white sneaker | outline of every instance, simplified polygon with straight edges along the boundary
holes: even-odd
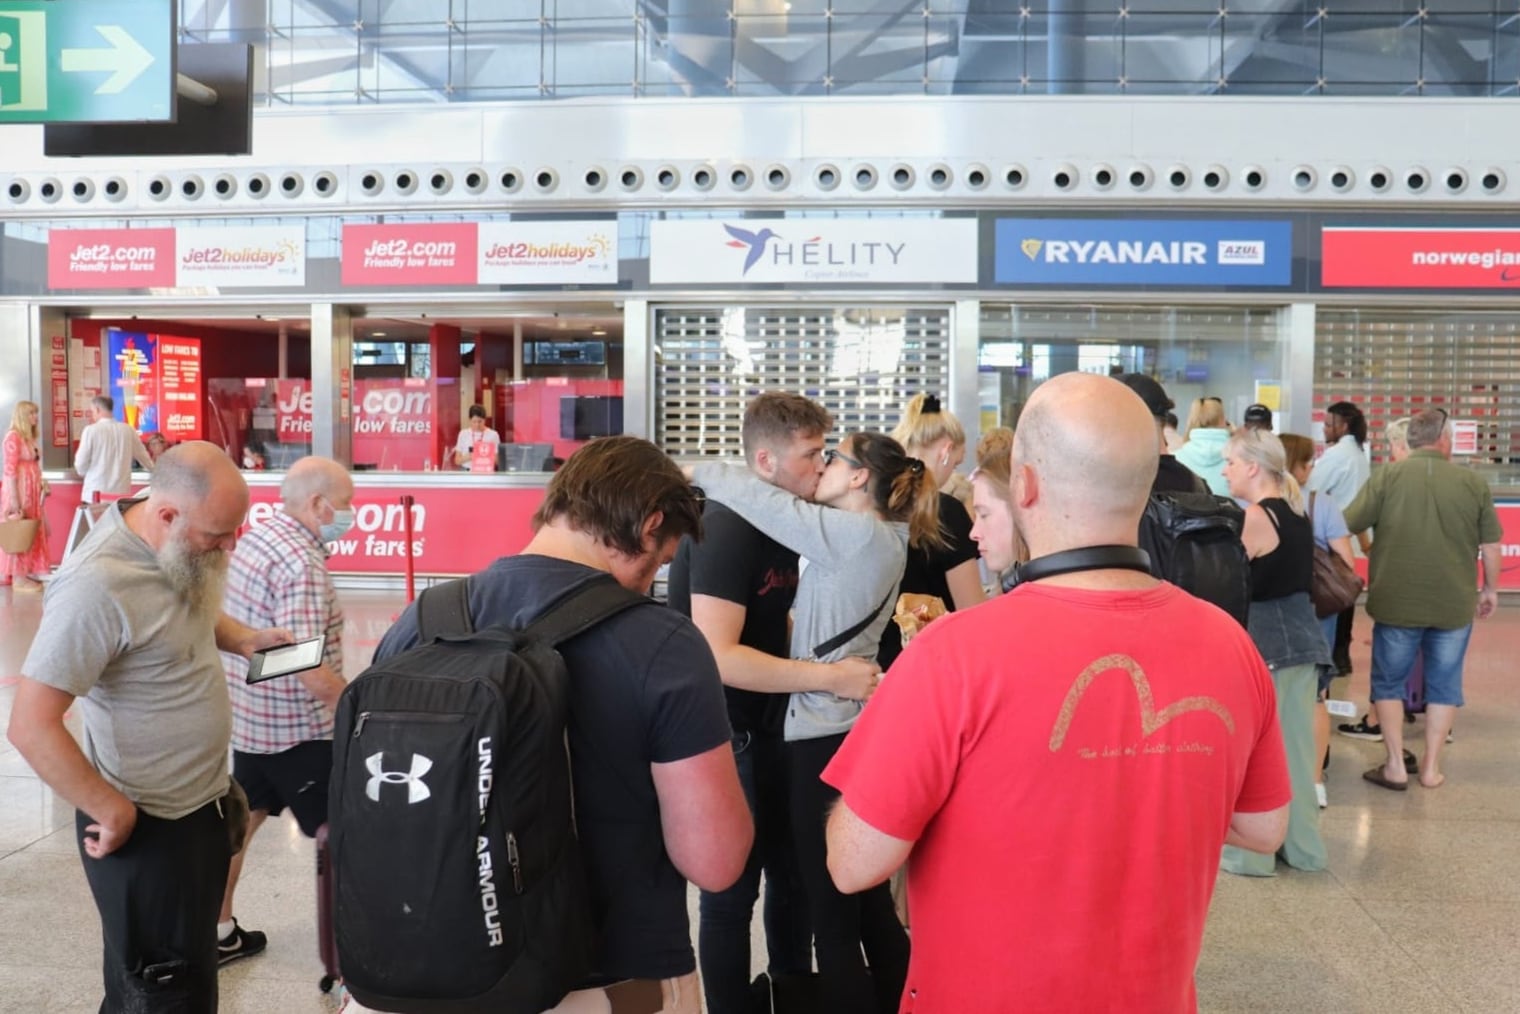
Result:
[[[1324,783],[1315,783],[1314,787],[1317,804],[1320,809],[1326,808],[1328,804],[1326,787]]]

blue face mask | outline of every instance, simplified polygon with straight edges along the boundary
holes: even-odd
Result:
[[[341,509],[335,509],[333,518],[330,522],[320,525],[319,537],[324,544],[335,542],[345,534],[354,526],[355,514],[353,508]]]

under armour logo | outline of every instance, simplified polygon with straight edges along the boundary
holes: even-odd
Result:
[[[413,753],[410,772],[388,771],[383,769],[383,752],[378,752],[366,758],[365,764],[372,776],[367,782],[366,795],[373,801],[379,802],[380,783],[403,784],[408,785],[408,804],[414,804],[427,800],[432,794],[421,778],[433,767],[433,761],[423,756]]]

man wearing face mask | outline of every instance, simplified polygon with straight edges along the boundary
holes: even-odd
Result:
[[[220,964],[259,953],[268,944],[264,932],[244,930],[233,916],[234,895],[248,843],[264,820],[289,808],[303,833],[312,838],[325,819],[332,758],[333,711],[344,685],[341,639],[343,616],[328,568],[326,547],[352,528],[354,483],[345,468],[330,459],[312,456],[298,460],[289,468],[281,487],[282,509],[241,538],[231,559],[224,606],[227,614],[254,627],[275,626],[290,630],[298,641],[326,635],[322,664],[317,668],[249,685],[245,680],[249,662],[242,657],[223,653],[233,716],[233,775],[248,794],[251,811],[247,843],[231,860],[217,934]]]

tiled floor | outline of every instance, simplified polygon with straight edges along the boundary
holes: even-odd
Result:
[[[1512,660],[1520,650],[1520,609],[1507,608],[1475,632],[1467,670],[1468,706],[1460,714],[1443,789],[1396,794],[1364,783],[1359,774],[1379,757],[1380,746],[1336,737],[1323,827],[1332,858],[1329,872],[1309,875],[1283,869],[1275,880],[1220,879],[1197,977],[1202,1010],[1222,1012],[1520,1012],[1520,794],[1514,790],[1520,779],[1520,687]],[[8,744],[0,739],[0,1012],[7,1014],[83,1014],[99,1006],[99,931],[72,840],[71,811],[42,786]],[[319,993],[311,846],[288,819],[270,822],[255,840],[239,893],[240,919],[271,936],[268,952],[222,971],[222,1011],[252,1014],[303,1014],[334,1009],[333,1001]],[[40,602],[0,591],[0,728],[8,719],[14,680],[40,612]],[[349,674],[360,671],[400,603],[399,595],[345,593],[349,622],[344,635]],[[1365,699],[1370,623],[1360,617],[1354,655],[1357,674],[1337,695]]]

